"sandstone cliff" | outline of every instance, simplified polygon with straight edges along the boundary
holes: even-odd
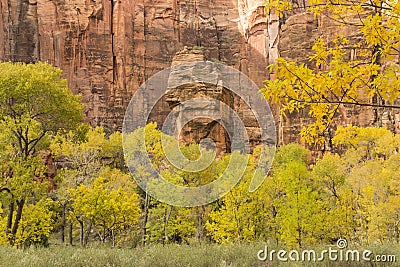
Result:
[[[71,89],[76,93],[81,93],[86,106],[86,120],[94,126],[101,125],[110,130],[121,130],[122,122],[125,110],[132,95],[144,81],[160,70],[171,66],[173,57],[186,46],[191,47],[200,46],[204,48],[204,57],[211,60],[218,60],[243,72],[261,87],[268,75],[264,67],[276,60],[279,51],[282,57],[299,62],[310,64],[307,58],[311,53],[311,48],[315,38],[322,36],[330,41],[338,32],[347,37],[353,42],[360,42],[361,35],[350,27],[339,27],[333,22],[323,17],[317,20],[312,15],[303,13],[302,4],[295,5],[297,11],[280,20],[274,15],[265,15],[261,1],[253,0],[160,0],[156,1],[144,0],[125,1],[117,0],[0,0],[0,60],[22,61],[27,62],[46,61],[62,69]],[[308,122],[307,111],[300,114],[293,114],[286,120],[281,121],[276,117],[281,144],[297,141],[301,126]],[[336,120],[338,124],[370,125],[374,119],[371,109],[366,108],[348,107],[340,110]],[[400,112],[389,112],[383,113],[382,124],[400,133]],[[154,120],[161,121],[171,109],[168,103],[162,102],[154,113]],[[246,114],[246,108],[239,102],[235,102],[235,109]],[[358,51],[349,51],[349,57],[356,57]],[[277,115],[277,106],[273,111]]]
[[[93,125],[102,125],[111,130],[120,130],[125,109],[132,95],[143,82],[156,72],[170,66],[173,56],[185,46],[201,46],[205,48],[207,58],[221,61],[244,72],[260,86],[267,75],[264,67],[277,56],[278,20],[274,17],[269,18],[265,16],[261,1],[253,0],[160,0],[156,1],[144,0],[125,1],[117,0],[0,0],[0,60],[22,61],[27,62],[46,61],[62,69],[71,89],[76,93],[81,93],[86,106],[86,119]],[[161,109],[170,108],[164,105]]]
[[[248,148],[252,149],[258,144],[267,142],[266,137],[263,141],[259,123],[248,104],[251,103],[258,103],[259,95],[249,94],[245,96],[248,99],[242,99],[237,92],[232,91],[233,87],[240,88],[239,84],[247,84],[238,76],[226,75],[226,70],[219,69],[219,64],[212,65],[203,64],[197,64],[197,66],[186,66],[181,69],[178,65],[183,63],[200,62],[206,62],[205,52],[201,49],[185,48],[174,56],[171,66],[177,66],[177,68],[172,67],[168,82],[168,89],[165,95],[165,101],[168,105],[176,122],[174,129],[182,129],[179,133],[179,138],[181,142],[188,143],[199,142],[207,138],[211,139],[215,145],[217,155],[231,152],[232,146],[232,138],[238,139],[239,136],[233,137],[236,134],[232,127],[237,124],[232,113],[237,114],[236,118],[242,122],[244,127],[240,140],[244,152],[245,139],[249,141]],[[198,82],[188,81],[191,72],[195,72],[200,77],[211,77],[212,82]],[[275,131],[272,126],[264,136],[270,138],[270,140],[276,140]],[[247,93],[253,87],[244,87]],[[241,132],[238,125],[237,134]],[[205,72],[205,76],[200,74]]]

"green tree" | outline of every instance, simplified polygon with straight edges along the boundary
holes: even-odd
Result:
[[[348,241],[353,236],[355,224],[354,219],[355,214],[353,206],[355,198],[351,187],[348,182],[348,173],[349,169],[346,164],[346,161],[337,154],[325,154],[322,159],[318,160],[312,170],[312,175],[314,180],[317,185],[317,189],[319,194],[324,201],[325,213],[324,223],[322,226],[322,231],[326,233],[326,240],[334,240],[340,237],[348,238]]]
[[[215,179],[217,176],[216,164],[211,157],[211,153],[206,153],[205,157],[212,164],[203,170],[198,172],[185,171],[178,168],[167,159],[166,155],[168,152],[176,164],[177,153],[176,148],[183,154],[185,158],[182,162],[178,162],[183,169],[189,164],[189,160],[195,160],[199,158],[200,154],[199,145],[195,144],[186,145],[182,144],[179,145],[173,137],[162,134],[155,123],[150,123],[144,128],[139,128],[135,132],[124,135],[124,143],[125,155],[128,159],[127,164],[135,164],[136,170],[133,174],[134,178],[139,181],[148,181],[153,178],[148,169],[144,167],[146,158],[137,155],[148,155],[154,168],[167,180],[172,183],[183,186],[196,186],[206,184]],[[155,242],[169,242],[169,240],[175,240],[179,242],[187,241],[194,236],[200,241],[205,235],[205,223],[207,219],[207,214],[212,206],[203,206],[190,209],[173,207],[155,200],[149,196],[148,192],[145,189],[142,193],[143,206],[142,227],[142,243],[145,245],[146,241]],[[174,193],[165,190],[156,183],[152,183],[155,189],[160,190],[158,193],[167,196]],[[179,221],[183,224],[179,227],[177,221]],[[195,232],[191,231],[196,228]]]
[[[248,165],[243,177],[235,187],[221,199],[217,201],[216,207],[210,212],[206,227],[209,236],[215,241],[219,243],[231,243],[237,241],[253,241],[258,239],[266,229],[260,226],[265,212],[264,199],[265,187],[262,186],[253,192],[249,192],[249,187],[255,173],[257,158],[250,154]],[[225,171],[229,163],[231,155],[228,154],[223,156],[217,164],[219,170],[218,174],[231,175]],[[256,152],[259,148],[254,149]]]
[[[80,96],[74,96],[68,88],[65,80],[61,78],[61,70],[57,69],[46,63],[27,64],[21,63],[10,63],[0,63],[0,167],[2,171],[0,191],[9,193],[7,199],[8,207],[7,224],[4,230],[11,244],[14,243],[23,214],[23,209],[27,200],[36,201],[40,199],[40,192],[45,192],[44,165],[38,157],[37,151],[48,147],[50,136],[55,134],[60,130],[66,130],[73,129],[82,119],[83,106],[80,102]],[[36,197],[31,198],[32,194]]]
[[[98,177],[101,171],[104,166],[123,167],[121,133],[116,132],[107,137],[102,127],[91,128],[86,124],[81,124],[76,130],[56,135],[51,141],[50,148],[54,156],[62,163],[63,167],[59,170],[56,178],[58,183],[58,187],[56,191],[56,196],[61,206],[61,241],[65,242],[65,228],[67,225],[67,215],[72,203],[68,190],[76,188],[82,184],[87,185],[92,184],[93,180]],[[74,219],[80,224],[81,236],[81,244],[85,244],[84,231],[84,220]],[[72,244],[72,226],[70,221],[69,226],[69,243]]]
[[[120,171],[116,169],[105,169],[99,177],[95,178],[91,184],[81,184],[75,189],[69,190],[71,196],[72,206],[72,210],[69,215],[71,220],[78,220],[82,222],[86,222],[89,226],[88,234],[94,229],[101,242],[111,241],[114,247],[116,243],[116,235],[137,224],[140,212],[139,203],[139,197],[136,191],[136,186],[129,174],[124,174]]]
[[[272,179],[276,179],[280,186],[281,194],[280,198],[276,202],[278,229],[278,236],[281,241],[290,246],[301,246],[315,243],[319,240],[323,240],[326,233],[322,232],[325,217],[324,206],[324,201],[317,190],[317,186],[311,175],[307,169],[307,150],[295,144],[282,147],[277,153],[276,163]]]
[[[265,183],[265,189],[263,194],[265,210],[263,215],[266,221],[264,228],[269,237],[273,237],[276,241],[291,247],[296,247],[313,244],[328,243],[346,234],[347,226],[351,225],[352,217],[351,208],[346,195],[350,192],[345,190],[344,181],[346,177],[345,171],[342,167],[340,156],[327,155],[313,166],[308,165],[308,151],[297,144],[290,144],[281,147],[276,154],[271,176]],[[342,225],[345,220],[347,225]]]

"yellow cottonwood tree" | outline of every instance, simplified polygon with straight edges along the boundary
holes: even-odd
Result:
[[[53,137],[50,143],[50,148],[54,157],[63,164],[63,168],[59,169],[56,178],[58,186],[55,195],[61,207],[61,241],[65,242],[65,229],[67,226],[66,216],[70,208],[71,202],[68,189],[73,189],[82,184],[90,185],[99,174],[105,165],[119,167],[123,167],[122,154],[121,133],[116,132],[107,137],[102,127],[91,128],[86,124],[82,124],[74,130],[64,133],[60,133]],[[73,240],[72,235],[72,226],[70,221],[69,228],[70,233],[69,242],[71,244]],[[79,222],[82,229],[83,222]]]
[[[400,65],[396,59],[399,55],[400,39],[400,5],[399,1],[383,0],[372,1],[334,0],[330,1],[310,0],[304,8],[316,16],[326,16],[342,26],[351,26],[353,30],[363,34],[363,41],[357,44],[349,44],[349,40],[340,36],[330,45],[322,38],[316,40],[313,47],[314,53],[310,58],[317,68],[312,69],[304,64],[299,64],[279,57],[276,64],[270,66],[269,69],[274,69],[277,76],[275,80],[266,81],[265,87],[261,91],[267,99],[279,104],[283,117],[286,113],[306,109],[314,122],[302,128],[300,136],[308,144],[320,144],[325,142],[324,133],[329,129],[338,110],[341,105],[371,107],[374,111],[374,123],[378,126],[382,125],[381,119],[383,112],[391,108],[400,108],[395,101],[400,95]],[[267,0],[266,6],[267,11],[272,12],[272,10],[281,14],[293,8],[291,1],[281,0]],[[348,48],[359,50],[360,59],[348,61]]]
[[[89,224],[89,232],[94,229],[100,241],[104,242],[109,239],[114,247],[116,240],[116,236],[124,230],[137,224],[140,213],[139,202],[139,197],[136,192],[136,186],[131,177],[116,169],[110,170],[105,169],[99,177],[95,178],[92,184],[82,184],[75,189],[69,190],[71,196],[72,206],[72,210],[69,215],[70,219],[84,221]]]
[[[399,238],[400,208],[399,182],[400,176],[399,157],[400,145],[399,139],[400,135],[396,135],[384,128],[375,128],[371,127],[363,128],[352,126],[344,128],[342,127],[337,130],[336,135],[333,139],[335,145],[346,147],[346,151],[342,157],[343,166],[347,171],[347,175],[346,182],[352,191],[354,211],[353,218],[354,229],[356,233],[354,239],[360,243],[367,243],[391,241],[398,242]]]
[[[55,228],[56,214],[55,209],[56,203],[48,198],[42,198],[37,203],[33,204],[30,203],[26,205],[23,211],[21,220],[17,231],[13,237],[14,242],[13,245],[17,247],[28,247],[33,244],[38,245],[48,246],[48,239],[52,230]],[[6,244],[9,240],[9,238],[4,231],[0,231],[0,244]],[[0,227],[6,227],[7,217],[2,217],[0,220]]]
[[[267,175],[264,173],[259,173],[255,174],[255,169],[260,155],[261,147],[254,148],[253,155],[249,155],[248,160],[248,164],[243,176],[239,182],[232,190],[219,200],[215,208],[209,214],[209,218],[206,224],[206,228],[210,237],[215,241],[219,243],[230,243],[239,241],[254,241],[269,234],[268,225],[269,215],[271,204],[266,197],[269,184],[265,182],[254,192],[249,192],[249,188],[254,175]],[[229,163],[230,155],[225,155],[217,164],[222,173],[226,168]],[[228,172],[224,175],[230,175]]]
[[[328,218],[327,214],[326,201],[321,195],[319,191],[319,185],[313,179],[311,173],[307,170],[306,151],[298,145],[293,144],[282,148],[277,154],[277,160],[272,179],[277,180],[281,186],[280,190],[282,193],[276,202],[277,217],[278,225],[278,239],[290,247],[300,247],[305,245],[318,243],[322,240],[326,240],[329,233],[324,226],[328,223],[326,219]]]

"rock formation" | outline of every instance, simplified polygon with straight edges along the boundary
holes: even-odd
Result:
[[[213,119],[213,115],[219,115],[224,112],[216,101],[206,100],[209,98],[225,103],[228,107],[233,108],[234,104],[233,94],[227,89],[215,84],[194,83],[184,84],[176,88],[173,84],[179,84],[185,74],[178,68],[176,71],[173,67],[170,76],[169,86],[165,100],[173,112],[177,123],[177,128],[182,130],[177,133],[180,141],[189,144],[193,142],[199,143],[203,139],[208,138],[212,140],[216,147],[216,151],[217,155],[230,152],[231,146],[229,135],[220,122]],[[197,49],[192,49],[185,47],[182,51],[178,52],[173,59],[172,66],[177,66],[178,64],[192,62],[200,62],[206,60],[203,50]],[[192,99],[198,99],[192,102],[184,102]],[[206,148],[211,149],[211,147]]]
[[[205,51],[202,49],[185,47],[182,51],[178,52],[173,59],[171,71],[168,83],[168,91],[166,92],[164,100],[170,108],[176,122],[176,129],[182,131],[174,133],[179,135],[179,140],[185,143],[199,142],[207,137],[215,143],[217,155],[231,152],[231,145],[230,134],[233,135],[232,125],[235,125],[232,116],[234,112],[243,123],[244,129],[247,133],[250,149],[261,142],[261,131],[257,121],[251,109],[245,101],[256,102],[250,96],[246,96],[250,99],[242,99],[234,92],[224,86],[228,79],[233,82],[234,77],[224,75],[218,68],[218,64],[212,65],[204,65],[198,64],[194,66],[181,68],[179,64],[195,62],[206,62]],[[204,77],[200,72],[204,72],[204,76],[215,77],[215,83],[193,82],[186,82],[192,71],[200,77]],[[237,83],[242,82],[238,78]],[[248,139],[244,136],[240,136],[243,138]]]
[[[21,61],[25,62],[46,61],[63,70],[63,74],[73,92],[82,94],[86,109],[86,120],[93,125],[101,125],[110,130],[121,130],[124,113],[131,97],[141,84],[155,73],[170,66],[174,55],[185,46],[191,47],[198,46],[204,47],[207,58],[218,60],[245,73],[260,86],[267,75],[265,68],[269,61],[269,57],[276,58],[277,19],[269,19],[263,14],[262,1],[252,0],[162,0],[158,1],[142,0],[129,1],[111,0],[0,0],[0,60]],[[275,40],[270,44],[269,30]]]
[[[351,27],[339,27],[333,22],[323,16],[316,21],[312,15],[303,13],[301,1],[294,1],[297,14],[289,14],[281,20],[274,14],[265,15],[261,0],[161,0],[157,1],[143,0],[126,1],[116,0],[0,0],[0,60],[5,60],[29,62],[46,61],[63,70],[63,74],[73,92],[82,94],[86,106],[85,113],[87,122],[94,126],[101,125],[110,131],[121,130],[124,113],[133,93],[150,77],[157,72],[171,66],[173,56],[179,62],[179,55],[174,56],[185,47],[202,47],[206,58],[220,61],[245,73],[261,88],[264,79],[275,77],[273,73],[269,76],[265,69],[267,65],[274,62],[279,52],[285,58],[309,64],[307,57],[311,52],[313,40],[322,35],[329,40],[339,32],[354,42],[360,42],[361,35]],[[300,114],[291,114],[287,120],[278,121],[280,144],[297,141],[301,126],[310,120],[304,111]],[[341,124],[370,125],[373,118],[372,109],[351,107],[341,109],[336,121]],[[385,111],[381,123],[400,133],[400,113]],[[170,109],[170,105],[165,101],[157,107],[153,120],[162,121]],[[246,118],[247,110],[241,101],[233,101],[234,108]],[[257,140],[257,131],[250,131],[253,140]],[[348,56],[357,57],[357,51],[351,51]],[[276,106],[273,113],[278,114]]]

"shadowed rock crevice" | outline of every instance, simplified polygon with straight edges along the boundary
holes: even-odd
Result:
[[[178,52],[173,58],[171,71],[168,82],[168,88],[164,100],[169,106],[176,122],[176,128],[181,131],[176,133],[177,137],[182,142],[187,144],[192,143],[197,143],[206,138],[212,139],[215,143],[217,155],[231,152],[231,139],[230,134],[233,135],[232,127],[234,123],[229,109],[237,115],[243,123],[244,129],[247,133],[248,138],[242,137],[249,140],[251,149],[261,142],[261,132],[257,120],[252,111],[245,101],[252,101],[252,99],[242,99],[229,88],[224,87],[227,79],[235,79],[235,77],[226,77],[219,69],[217,64],[213,66],[200,64],[196,65],[179,65],[184,63],[201,62],[206,62],[205,50],[197,47],[193,48],[185,47],[182,51]],[[203,76],[204,74],[214,80],[216,84],[200,82],[186,82]],[[240,84],[240,77],[238,76],[237,84]],[[162,129],[162,124],[158,126]]]

